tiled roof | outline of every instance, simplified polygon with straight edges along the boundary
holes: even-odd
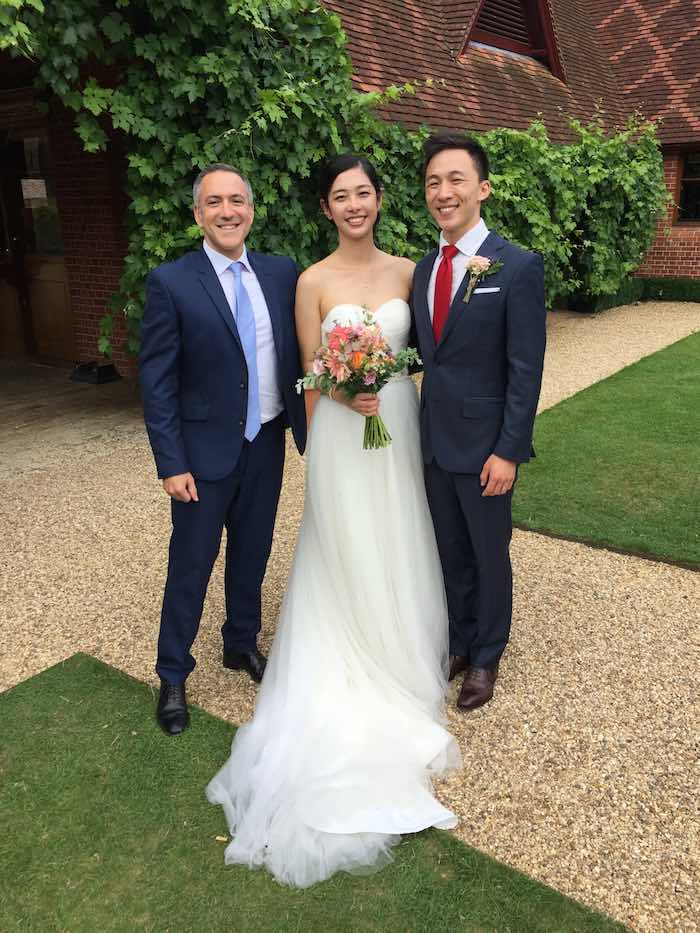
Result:
[[[566,82],[561,82],[543,65],[532,59],[472,44],[460,55],[464,42],[479,9],[477,0],[324,0],[327,7],[340,15],[346,32],[356,86],[364,90],[376,90],[393,83],[430,78],[437,81],[434,87],[420,88],[418,95],[404,98],[387,108],[387,114],[413,128],[425,123],[432,127],[483,130],[501,126],[524,129],[541,114],[554,140],[562,141],[569,137],[567,114],[584,119],[593,117],[600,103],[612,123],[623,117],[614,75],[586,7],[591,0],[548,0]]]
[[[622,97],[626,111],[638,109],[647,117],[661,120],[659,134],[664,143],[700,143],[700,0],[598,0],[592,7],[592,13],[600,38],[621,81]]]
[[[444,30],[443,34],[449,50],[456,56],[462,51],[466,37],[474,23],[480,5],[479,0],[441,0],[433,5],[441,11],[444,24]]]

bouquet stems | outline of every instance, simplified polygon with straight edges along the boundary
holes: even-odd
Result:
[[[391,436],[380,415],[375,415],[366,417],[364,434],[363,449],[379,449],[389,446],[392,440]]]

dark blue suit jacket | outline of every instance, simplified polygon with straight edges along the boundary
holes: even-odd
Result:
[[[219,480],[234,470],[242,448],[247,407],[247,366],[235,322],[219,280],[204,250],[198,250],[155,269],[148,277],[145,309],[141,331],[140,378],[146,425],[160,478],[188,472],[205,480]],[[279,385],[283,397],[287,424],[291,426],[298,449],[303,453],[307,431],[303,400],[294,389],[301,372],[294,318],[294,304],[298,269],[292,259],[248,251],[248,257],[262,289],[269,310],[277,358]]]
[[[485,461],[492,453],[521,464],[531,457],[533,425],[540,391],[544,355],[546,324],[543,263],[540,256],[517,247],[491,232],[479,250],[479,255],[503,262],[501,270],[481,279],[476,288],[498,288],[498,292],[474,293],[467,305],[463,300],[468,285],[468,274],[460,284],[437,346],[434,339],[427,298],[427,289],[437,250],[423,258],[416,267],[412,294],[413,324],[424,371],[421,399],[421,436],[424,461],[429,464],[434,458],[440,467],[454,473],[480,473]]]

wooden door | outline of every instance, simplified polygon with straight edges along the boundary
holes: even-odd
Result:
[[[49,361],[71,361],[75,359],[72,315],[58,211],[55,198],[47,136],[33,130],[18,139],[8,138],[0,152],[0,181],[2,220],[0,231],[0,354],[6,356],[30,355]]]

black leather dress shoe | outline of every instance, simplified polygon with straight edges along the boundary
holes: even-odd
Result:
[[[249,652],[237,652],[224,649],[223,656],[223,666],[228,669],[235,670],[244,670],[248,672],[251,677],[255,682],[260,683],[263,677],[265,670],[267,661],[264,655],[256,648]]]
[[[189,724],[189,716],[184,683],[175,685],[161,679],[161,685],[156,714],[157,721],[163,731],[169,735],[177,735],[183,732]]]

